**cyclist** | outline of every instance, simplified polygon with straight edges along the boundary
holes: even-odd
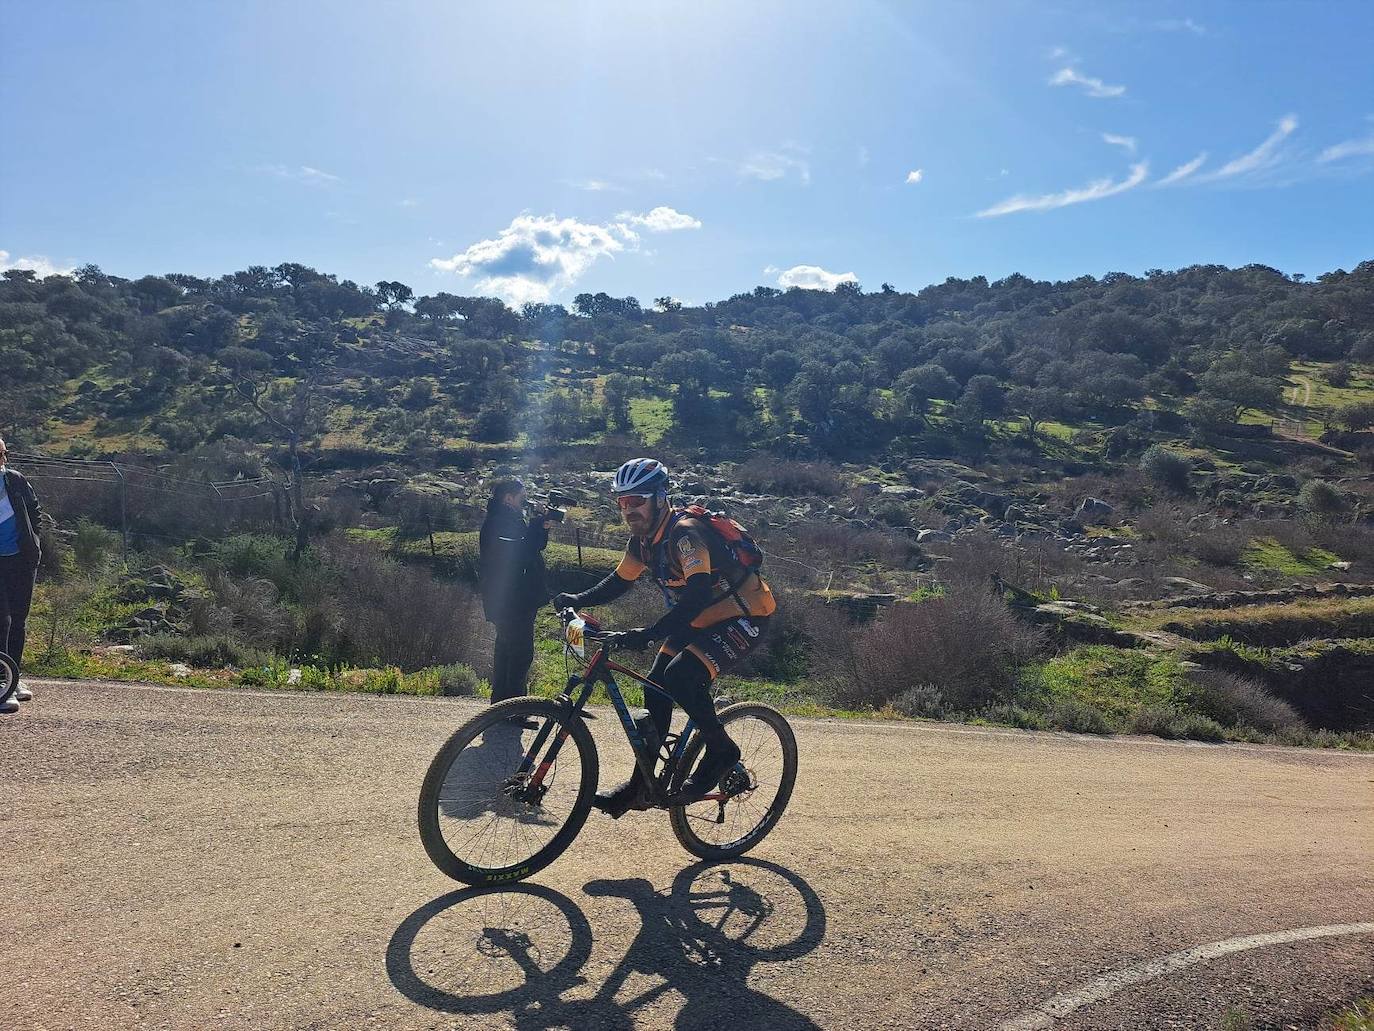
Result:
[[[621,597],[645,571],[651,572],[663,593],[670,610],[653,625],[615,635],[616,646],[636,648],[657,640],[664,641],[646,677],[670,694],[671,700],[648,690],[644,697],[660,740],[668,730],[674,701],[683,708],[704,738],[707,750],[697,769],[681,788],[690,797],[705,796],[740,758],[739,748],[728,736],[717,717],[709,689],[712,680],[755,648],[777,604],[768,585],[755,570],[742,567],[710,523],[670,506],[668,500],[669,470],[657,460],[642,458],[625,462],[615,473],[611,490],[632,536],[617,567],[598,584],[579,594],[561,594],[554,599],[555,609],[595,606]],[[617,819],[631,809],[644,809],[645,782],[637,765],[630,779],[613,791],[597,793],[596,807]]]

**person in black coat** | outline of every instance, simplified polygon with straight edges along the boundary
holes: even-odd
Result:
[[[479,535],[479,581],[486,619],[495,625],[496,633],[491,681],[491,699],[494,703],[525,694],[534,654],[534,621],[538,609],[548,602],[543,555],[551,522],[538,513],[528,525],[523,515],[528,493],[519,479],[509,479],[496,482]]]
[[[38,524],[41,508],[34,490],[25,477],[7,466],[8,454],[5,442],[0,438],[0,647],[21,667],[26,631],[26,622],[32,601],[41,554]],[[0,704],[0,713],[16,711],[18,702],[32,699],[32,692],[21,682],[14,696]]]

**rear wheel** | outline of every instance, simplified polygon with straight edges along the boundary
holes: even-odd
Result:
[[[742,855],[761,841],[779,821],[789,801],[794,786],[798,762],[796,741],[791,727],[779,712],[762,703],[744,702],[727,707],[719,713],[720,720],[741,751],[740,763],[722,778],[721,786],[731,796],[723,801],[702,801],[670,808],[670,821],[676,837],[687,851],[705,860],[724,860]],[[674,780],[680,783],[696,764],[704,744],[699,734],[688,745]]]
[[[521,698],[494,705],[455,731],[433,760],[422,785],[418,808],[419,831],[426,852],[442,872],[464,883],[483,887],[520,881],[548,865],[570,845],[586,820],[597,784],[598,762],[595,744],[583,721],[549,700]],[[549,730],[536,751],[535,742],[547,724]],[[561,740],[557,757],[549,763],[550,750]]]
[[[0,702],[6,701],[16,692],[19,682],[19,674],[17,666],[7,653],[0,652]]]

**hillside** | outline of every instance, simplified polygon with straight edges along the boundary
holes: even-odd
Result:
[[[87,577],[70,637],[83,645],[132,640],[147,658],[266,669],[252,678],[283,683],[293,661],[319,686],[340,686],[343,667],[398,669],[347,681],[377,690],[438,690],[458,673],[414,673],[441,662],[483,664],[481,646],[441,645],[475,618],[457,584],[472,581],[471,538],[492,472],[520,468],[540,487],[561,486],[580,500],[560,534],[554,574],[572,583],[593,575],[621,539],[601,478],[626,456],[652,451],[674,466],[679,494],[731,510],[767,543],[770,574],[798,614],[741,689],[802,705],[1098,729],[1198,735],[1360,730],[1372,716],[1343,693],[1329,698],[1330,669],[1364,670],[1373,633],[1363,586],[1374,579],[1374,261],[1305,282],[1265,267],[1203,267],[1057,282],[954,280],[913,293],[760,289],[696,308],[583,293],[570,309],[440,294],[418,298],[399,281],[361,287],[298,265],[251,269],[211,280],[173,274],[124,281],[88,266],[68,278],[9,271],[0,282],[0,355],[11,374],[10,446],[37,481],[72,551],[53,571]],[[411,601],[451,609],[449,622],[359,630],[348,578],[363,576],[382,594],[397,575],[362,553],[370,548],[406,562]],[[111,580],[110,545],[99,525],[125,530],[136,561],[155,566],[146,598]],[[262,538],[225,537],[238,531],[294,537],[297,563],[282,567]],[[57,646],[61,617],[52,616],[52,671],[85,669]],[[838,598],[863,629],[822,631]],[[962,656],[971,626],[1001,642],[989,652]],[[556,685],[556,650],[541,656],[540,683]],[[981,600],[993,574],[1004,590],[993,612]],[[1232,680],[1198,688],[1198,665]],[[1255,697],[1286,698],[1276,715]]]

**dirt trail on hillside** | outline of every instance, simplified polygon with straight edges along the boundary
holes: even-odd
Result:
[[[1107,971],[1218,940],[1298,928],[1374,921],[1374,757],[1317,751],[1111,739],[946,726],[795,720],[802,768],[789,813],[751,859],[711,869],[691,864],[660,813],[632,814],[616,824],[595,813],[573,848],[526,887],[483,895],[461,890],[431,867],[417,840],[413,808],[424,769],[440,743],[476,706],[452,700],[199,691],[38,682],[36,700],[0,723],[0,747],[10,776],[9,807],[0,814],[0,855],[10,872],[0,916],[12,962],[0,985],[0,1025],[7,1028],[128,1027],[189,1028],[992,1028]],[[1312,1026],[1326,1004],[1374,992],[1374,934],[1358,933],[1244,951],[1134,985],[1055,1024],[1063,1028],[1218,1027],[1232,1006],[1250,1012],[1253,1027]],[[605,779],[629,768],[612,719],[594,721]]]

